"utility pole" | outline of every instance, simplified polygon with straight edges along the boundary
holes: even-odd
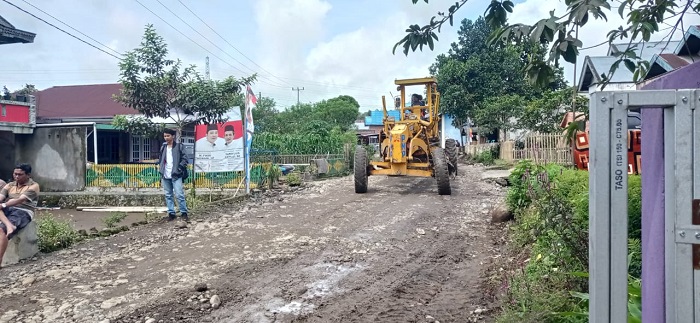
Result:
[[[207,81],[211,80],[210,79],[210,71],[209,58],[207,55],[205,62],[205,76]]]
[[[300,103],[300,98],[299,100],[300,96],[299,98],[300,91],[304,90],[304,87],[300,88],[298,87],[296,88],[292,88],[293,91],[297,91],[297,105],[301,104]]]

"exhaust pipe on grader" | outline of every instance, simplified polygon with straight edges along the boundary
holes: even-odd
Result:
[[[383,129],[379,137],[380,146],[379,161],[371,160],[364,148],[357,146],[354,161],[354,180],[356,193],[367,193],[369,175],[432,177],[436,179],[439,195],[451,195],[450,176],[457,173],[457,149],[455,139],[447,139],[445,145],[446,149],[441,148],[440,131],[439,127],[441,118],[438,110],[440,95],[437,89],[437,82],[434,77],[427,78],[403,79],[395,81],[401,96],[395,100],[395,108],[401,111],[399,121],[387,114],[386,99],[382,96],[384,116],[383,121]],[[410,105],[406,104],[406,86],[424,85],[427,100],[422,100],[420,95],[412,94]]]

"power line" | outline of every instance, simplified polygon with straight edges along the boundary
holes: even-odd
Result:
[[[208,50],[200,44],[196,42],[164,19],[158,15],[138,0],[133,0],[135,1],[158,18],[176,31],[189,40],[210,54],[223,62],[227,64],[236,70],[242,73],[243,75],[248,73],[243,71],[222,59],[210,51]],[[4,0],[2,1],[6,1],[8,0]]]
[[[215,43],[210,40],[198,30],[190,25],[190,24],[173,11],[159,0],[156,0],[157,2],[177,18],[191,29],[195,31],[198,35],[211,44],[219,50],[221,51],[236,62],[248,69],[254,73],[256,73],[256,71],[251,68],[250,68],[232,56],[220,47]]]
[[[255,65],[265,72],[278,79],[284,82],[284,81],[271,72],[267,70],[261,66],[256,63],[237,48],[221,35],[207,23],[192,10],[182,1],[178,0],[190,13],[198,19],[213,32],[236,51]]]
[[[63,24],[73,30],[79,33],[97,43],[105,47],[110,49],[110,50],[118,55],[122,55],[124,54],[120,53],[106,45],[86,34],[69,25],[66,23],[50,14],[25,0],[21,0],[25,3],[52,18]]]
[[[329,87],[350,88],[360,89],[367,90],[372,90],[372,89],[353,86],[349,86],[339,85],[323,82],[313,81],[286,77],[278,76],[258,64],[253,60],[247,56],[220,34],[212,27],[205,21],[200,17],[190,8],[181,0],[178,0],[192,15],[198,19],[213,32],[220,38],[230,46],[237,52],[247,59],[256,66],[273,77],[277,79],[286,84],[292,84],[285,80],[285,79],[294,81],[298,81],[306,83],[312,83],[329,86]]]
[[[95,46],[95,45],[91,44],[80,38],[70,33],[39,17],[14,4],[7,0],[2,0],[5,2],[23,12],[35,18],[72,37],[98,50],[119,60],[121,60],[121,58],[115,55]]]

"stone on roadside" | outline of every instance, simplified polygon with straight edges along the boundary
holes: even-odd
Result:
[[[198,283],[194,285],[194,289],[198,292],[203,292],[209,289],[206,283]]]
[[[490,213],[491,217],[491,222],[494,223],[499,223],[506,222],[512,219],[513,219],[513,215],[511,211],[510,211],[505,203],[506,202],[501,202],[491,209]]]
[[[23,286],[29,285],[33,284],[36,280],[36,278],[34,277],[26,277],[28,278],[24,278],[21,283],[22,283]]]
[[[494,181],[499,185],[503,187],[505,187],[509,185],[508,179],[506,178],[498,177],[500,178],[495,178],[495,180]]]
[[[213,309],[217,309],[221,304],[221,301],[218,295],[213,295],[210,300],[210,303]]]

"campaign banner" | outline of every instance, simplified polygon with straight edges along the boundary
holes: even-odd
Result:
[[[212,124],[201,124],[195,126],[195,145],[194,171],[199,173],[206,172],[220,172],[241,171],[245,171],[244,144],[244,138],[243,123],[241,117],[240,107],[233,107],[226,115],[228,121],[224,123]]]

